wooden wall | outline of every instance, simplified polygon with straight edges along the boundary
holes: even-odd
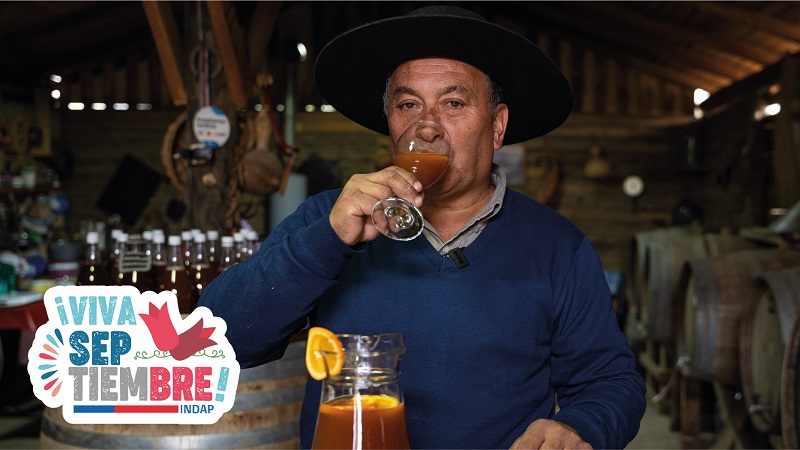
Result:
[[[543,159],[557,163],[559,178],[556,193],[547,202],[573,221],[586,232],[598,250],[606,270],[625,271],[630,270],[633,237],[637,232],[672,224],[672,208],[689,192],[695,202],[704,206],[703,226],[709,229],[736,228],[767,224],[771,219],[766,212],[772,206],[791,207],[775,200],[775,189],[772,123],[752,120],[753,89],[745,84],[742,98],[698,121],[692,118],[691,89],[653,76],[648,70],[625,64],[622,60],[598,53],[590,47],[560,40],[557,35],[539,35],[538,42],[562,68],[575,90],[575,112],[562,127],[548,135],[524,144],[524,181],[514,187],[534,197],[540,193],[540,167],[535,164]],[[153,55],[136,55],[122,68],[107,67],[104,71],[83,71],[82,76],[64,83],[74,97],[94,86],[92,92],[106,98],[109,92],[127,92],[138,100],[153,102],[153,111],[60,111],[61,144],[75,157],[75,176],[64,185],[67,193],[75,199],[68,223],[72,230],[79,229],[80,221],[105,217],[94,205],[110,177],[127,153],[132,154],[163,174],[159,156],[163,133],[179,112],[171,107]],[[388,150],[385,138],[353,124],[336,113],[298,113],[296,144],[301,148],[297,165],[313,155],[335,162],[345,180],[354,173],[374,170]],[[165,211],[171,200],[181,200],[181,194],[164,180],[137,227],[162,226],[179,231],[189,224],[168,220]],[[242,200],[248,212],[248,219],[262,234],[267,232],[268,199],[249,196]],[[611,175],[602,179],[591,179],[582,172],[594,145],[600,149],[613,167]],[[645,180],[645,192],[634,202],[622,193],[621,182],[627,175],[638,175]]]
[[[177,111],[63,111],[60,116],[62,124],[62,136],[55,150],[71,161],[71,175],[63,180],[64,192],[71,201],[71,209],[67,217],[67,228],[73,234],[80,231],[83,222],[113,220],[110,214],[96,206],[125,157],[129,155],[163,177],[139,221],[132,225],[118,224],[130,232],[141,231],[147,226],[160,227],[175,232],[181,231],[183,223],[171,223],[166,217],[166,208],[171,199],[181,199],[180,192],[168,182],[160,158],[160,151],[164,132],[177,115]],[[131,193],[137,189],[137,185],[130,185]]]
[[[587,233],[597,247],[608,270],[626,270],[629,263],[630,240],[635,232],[670,223],[671,208],[680,198],[684,184],[698,181],[692,176],[679,183],[674,172],[682,167],[676,155],[680,153],[663,121],[610,119],[576,114],[555,132],[545,137],[525,143],[525,183],[514,187],[533,196],[537,195],[535,169],[530,163],[541,155],[549,155],[560,167],[558,191],[550,203]],[[188,226],[185,220],[171,221],[166,212],[170,201],[184,199],[181,193],[166,179],[160,157],[163,135],[178,111],[64,111],[61,117],[63,124],[62,148],[73,158],[74,174],[64,182],[64,189],[72,204],[67,223],[72,233],[80,229],[81,221],[106,220],[109,214],[95,206],[125,157],[131,155],[162,176],[162,181],[138,222],[129,228],[161,227],[176,232]],[[301,149],[296,167],[309,157],[316,156],[335,163],[345,180],[355,173],[373,171],[389,151],[386,138],[352,123],[335,113],[303,113],[298,116],[297,144]],[[592,145],[599,145],[612,163],[613,173],[607,180],[592,180],[582,174]],[[646,180],[645,192],[634,205],[622,192],[621,181],[628,174],[638,174]],[[265,233],[267,199],[252,197],[246,202],[255,215],[250,218],[260,232]]]

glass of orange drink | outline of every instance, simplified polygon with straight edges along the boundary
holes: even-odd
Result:
[[[414,174],[425,189],[437,182],[445,172],[449,164],[451,155],[450,140],[444,127],[436,122],[423,120],[415,122],[405,130],[391,149],[393,164]],[[417,207],[404,199],[397,197],[390,197],[379,200],[373,207],[372,214],[373,223],[385,235],[393,239],[405,241],[413,239],[421,234],[423,227],[423,216]]]
[[[399,383],[399,364],[405,350],[404,337],[399,332],[368,336],[349,334],[328,335],[322,338],[330,340],[331,336],[340,343],[317,345],[311,335],[317,331],[313,328],[309,331],[308,352],[318,352],[323,371],[315,375],[310,367],[311,376],[323,380],[320,406],[312,448],[325,449],[409,449],[410,445],[406,422],[405,407]]]

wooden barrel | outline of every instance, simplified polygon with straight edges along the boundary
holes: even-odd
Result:
[[[643,285],[644,293],[643,298],[648,301],[647,330],[647,337],[657,343],[670,343],[674,340],[673,331],[673,306],[678,282],[683,266],[688,260],[702,258],[714,258],[734,251],[758,248],[757,244],[732,234],[722,234],[704,233],[702,234],[664,236],[661,240],[651,243],[648,255],[649,259]]]
[[[299,448],[299,417],[307,379],[307,371],[305,365],[305,339],[291,343],[282,359],[260,366],[241,370],[235,401],[231,411],[223,414],[218,422],[212,425],[180,425],[176,424],[120,425],[99,424],[93,425],[74,425],[65,421],[60,408],[45,408],[40,436],[40,448],[234,448]]]
[[[744,306],[761,296],[757,281],[763,273],[783,268],[800,266],[800,252],[781,249],[758,249],[739,251],[725,254],[713,259],[698,259],[686,261],[678,285],[680,295],[676,295],[675,320],[676,347],[683,375],[692,378],[709,381],[715,381],[725,385],[740,386],[739,353],[740,324]]]
[[[800,315],[794,321],[787,344],[781,372],[781,433],[783,448],[790,449],[800,448]]]
[[[633,277],[633,294],[638,298],[642,291],[644,278],[647,271],[647,265],[650,248],[653,244],[672,236],[686,236],[691,234],[691,229],[687,227],[665,227],[636,233],[632,242],[632,249],[633,253],[632,257],[633,265],[632,271]]]
[[[746,406],[753,425],[760,430],[767,433],[780,433],[780,424],[781,382],[783,361],[794,323],[800,308],[800,268],[789,268],[764,273],[757,282],[762,293],[756,300],[747,306],[742,318],[740,338],[740,370],[742,389]]]
[[[632,280],[631,284],[632,292],[632,307],[636,309],[635,313],[646,326],[649,315],[649,294],[645,287],[646,275],[649,271],[649,263],[652,259],[650,255],[653,248],[659,245],[659,242],[675,237],[681,237],[690,235],[693,231],[690,227],[665,227],[636,233],[632,242]]]

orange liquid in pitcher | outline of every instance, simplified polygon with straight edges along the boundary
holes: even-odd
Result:
[[[406,425],[404,403],[398,403],[396,399],[380,395],[366,395],[361,397],[361,408],[360,427],[354,427],[358,411],[354,408],[354,397],[342,397],[320,405],[318,421],[312,448],[323,449],[345,449],[356,448],[356,440],[360,439],[360,449],[409,449],[410,445]]]
[[[394,155],[394,164],[414,174],[424,187],[428,187],[437,181],[442,175],[449,164],[450,156],[434,153],[398,153]]]

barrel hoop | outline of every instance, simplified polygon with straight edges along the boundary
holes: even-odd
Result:
[[[237,411],[266,408],[294,402],[301,401],[305,394],[305,385],[300,385],[273,391],[267,391],[248,394],[237,394],[233,405],[230,411]]]
[[[800,304],[795,298],[800,292],[800,269],[794,268],[781,270],[765,272],[762,276],[767,285],[778,308],[782,312],[778,316],[781,329],[781,337],[783,343],[789,342],[791,335],[791,331],[796,317],[798,313],[796,304]],[[799,276],[791,276],[795,272]]]
[[[242,369],[239,376],[239,383],[254,381],[269,378],[277,378],[294,375],[307,371],[305,367],[306,340],[291,342],[287,348],[283,356],[279,359],[268,363],[253,367]]]
[[[717,287],[712,265],[709,260],[697,260],[692,264],[696,290],[700,293],[697,297],[706,300],[703,304],[699,305],[696,311],[696,332],[695,343],[702,342],[708,343],[716,342],[717,330],[717,321],[713,320],[717,307]],[[715,360],[715,345],[695,345],[692,361],[695,365],[701,362],[711,362]],[[699,368],[701,373],[713,373],[713,367]]]
[[[88,433],[82,430],[61,425],[48,420],[43,420],[41,430],[44,435],[61,444],[82,448],[102,449],[111,448],[249,448],[271,444],[296,438],[299,427],[299,422],[291,422],[272,427],[213,434],[160,436],[147,436],[95,433]]]
[[[239,383],[243,383],[267,379],[280,378],[304,373],[307,371],[304,359],[300,360],[299,359],[289,360],[281,359],[266,364],[241,370],[239,378]]]

